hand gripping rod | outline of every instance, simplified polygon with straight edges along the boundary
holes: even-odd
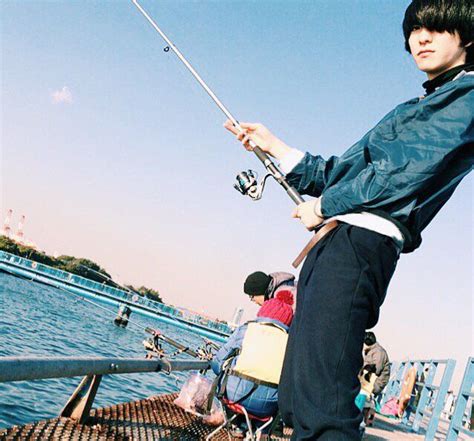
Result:
[[[243,130],[238,122],[203,80],[182,54],[157,25],[154,21],[141,6],[137,0],[132,0],[133,3],[153,27],[166,42],[169,47],[177,56],[191,73],[211,98],[226,116],[241,133]],[[275,180],[284,188],[289,196],[297,205],[305,201],[301,196],[286,180],[284,175],[277,167],[267,154],[257,145],[253,141],[249,141],[250,144],[255,154]]]

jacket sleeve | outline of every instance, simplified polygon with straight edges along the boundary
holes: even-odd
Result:
[[[221,371],[223,364],[235,348],[236,349],[240,349],[242,344],[243,337],[245,333],[246,325],[242,325],[234,331],[224,345],[220,347],[214,356],[211,362],[211,367],[214,373],[217,374]]]
[[[331,172],[337,164],[339,160],[338,156],[333,156],[327,160],[325,160],[320,156],[314,156],[308,153],[306,153],[302,160],[286,175],[286,177],[290,185],[294,187],[299,193],[318,197],[320,196],[327,183]]]
[[[356,211],[383,210],[388,206],[406,197],[411,198],[428,188],[432,179],[450,168],[453,157],[458,153],[463,154],[472,169],[474,158],[474,134],[472,112],[474,105],[474,91],[471,86],[457,89],[452,85],[432,99],[425,98],[426,102],[419,105],[411,105],[382,122],[362,139],[359,148],[367,162],[363,168],[359,166],[357,176],[350,176],[322,190],[322,212],[325,218]],[[323,186],[324,180],[319,176],[316,181]]]

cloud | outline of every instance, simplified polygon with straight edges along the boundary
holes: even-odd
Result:
[[[51,97],[53,103],[56,104],[70,104],[73,102],[73,98],[72,94],[70,90],[67,86],[63,86],[60,90],[55,90],[57,91],[52,92]]]

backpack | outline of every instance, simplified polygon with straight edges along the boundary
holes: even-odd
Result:
[[[231,369],[230,374],[249,380],[255,383],[272,387],[277,387],[280,379],[288,337],[288,332],[283,326],[270,322],[258,321],[260,322],[249,322],[235,366]]]

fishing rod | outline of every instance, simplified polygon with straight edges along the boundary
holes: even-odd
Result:
[[[203,337],[204,345],[203,347],[199,347],[195,352],[188,347],[187,347],[168,337],[159,331],[146,326],[144,331],[151,334],[155,337],[177,348],[178,351],[169,355],[170,357],[178,355],[183,352],[188,354],[195,358],[204,359],[209,359],[213,357],[210,351],[219,349],[219,346],[210,340]],[[113,315],[116,315],[115,311],[107,308],[63,287],[57,286],[59,289],[69,293],[72,293],[84,301],[89,303]],[[145,340],[144,342],[145,348],[154,352],[157,352],[161,358],[167,355],[161,346],[156,344],[150,344]],[[128,318],[127,321],[132,324],[143,330],[143,325]]]
[[[198,348],[197,352],[192,350],[187,347],[168,337],[159,331],[146,326],[145,332],[149,333],[167,343],[177,348],[181,352],[185,352],[194,357],[198,358],[202,357],[202,347]],[[138,295],[140,294],[129,288],[116,283],[113,279],[83,264],[78,264],[83,268],[96,274],[113,283],[118,287],[131,293]],[[204,347],[210,349],[218,350],[219,346],[211,340],[204,337],[201,337],[204,343]],[[73,292],[75,294],[80,297],[85,301],[90,303],[102,309],[115,315],[115,312],[83,297]],[[143,326],[133,321],[128,318],[127,321],[143,329]],[[64,288],[58,287],[68,292],[72,292]]]
[[[175,356],[183,352],[188,354],[195,358],[204,359],[212,359],[212,349],[218,350],[220,347],[210,340],[203,337],[204,342],[204,346],[199,348],[195,351],[181,344],[160,332],[149,327],[145,327],[145,332],[152,334],[155,338],[163,341],[177,348],[179,351],[169,356]],[[82,300],[95,306],[115,316],[116,312],[88,299],[83,296],[61,286],[56,286],[58,289],[68,293],[71,293],[78,297]],[[152,344],[147,344],[148,342],[144,341],[145,348],[158,353],[161,359],[162,358],[167,355],[161,346],[155,342]],[[128,318],[128,322],[143,330],[143,325]]]
[[[139,293],[126,286],[121,285],[113,280],[111,277],[106,276],[106,275],[87,266],[82,264],[79,264],[79,266],[95,274],[112,283],[117,287],[129,293],[135,294],[136,295],[141,296]]]
[[[117,314],[116,312],[99,304],[88,299],[81,295],[74,292],[74,291],[70,290],[58,285],[59,286],[53,286],[65,292],[70,293],[71,293],[78,297],[84,301],[93,305],[116,316]],[[128,322],[140,328],[141,329],[143,329],[143,325],[133,321],[128,318]]]
[[[165,335],[159,331],[149,327],[144,330],[153,336],[151,340],[146,340],[143,342],[146,349],[157,354],[160,358],[166,355],[161,345],[161,341],[162,341],[176,348],[178,350],[169,356],[175,356],[181,353],[186,353],[195,358],[209,360],[213,358],[213,350],[218,350],[219,346],[207,339],[203,339],[205,344],[199,347],[195,350],[193,350],[188,347]]]
[[[283,187],[291,199],[298,205],[304,202],[302,196],[287,181],[284,174],[278,168],[268,155],[251,139],[249,143],[253,150],[252,151],[263,164],[268,172],[266,176],[258,183],[256,172],[250,170],[239,173],[236,178],[237,182],[234,186],[241,194],[247,195],[253,200],[258,200],[261,198],[265,184],[267,178],[271,176]],[[219,108],[240,132],[244,132],[238,121],[223,104],[195,70],[183,55],[136,0],[132,0],[133,3],[141,13],[165,41],[167,45],[164,50],[167,52],[171,49],[190,72]]]
[[[196,351],[194,351],[188,347],[165,335],[159,331],[148,327],[144,331],[150,334],[155,338],[159,340],[163,341],[175,347],[180,351],[188,354],[195,358],[200,358]]]

